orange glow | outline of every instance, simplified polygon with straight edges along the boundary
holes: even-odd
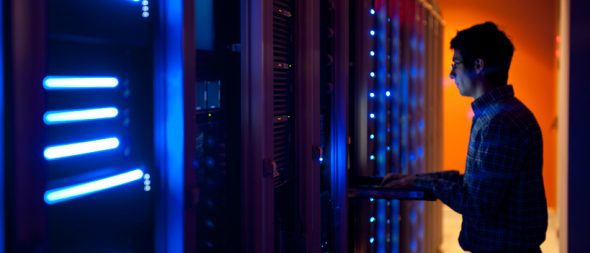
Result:
[[[444,100],[443,119],[444,123],[443,138],[444,152],[443,157],[444,169],[453,169],[464,170],[471,122],[471,118],[464,113],[470,111],[471,98],[461,97],[452,80],[448,78],[453,51],[449,49],[449,42],[455,36],[457,31],[485,21],[492,21],[505,31],[516,47],[509,77],[509,83],[514,85],[516,96],[528,106],[534,114],[542,129],[544,144],[544,176],[548,205],[555,208],[556,200],[556,98],[557,90],[556,79],[557,69],[555,56],[559,54],[555,49],[560,40],[557,29],[557,10],[559,2],[555,0],[523,0],[519,1],[499,0],[480,0],[476,1],[456,0],[437,0],[446,23],[444,36],[443,91]]]

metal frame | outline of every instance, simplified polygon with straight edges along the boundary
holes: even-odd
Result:
[[[195,203],[184,199],[194,199],[195,176],[192,169],[194,133],[194,122],[185,119],[191,119],[192,105],[194,105],[194,56],[193,29],[192,1],[188,0],[178,1],[170,1],[160,0],[160,16],[156,41],[154,90],[154,133],[156,164],[160,170],[160,184],[157,202],[156,219],[156,252],[192,252],[196,247],[195,226],[191,226],[195,220],[195,213],[191,211]]]
[[[271,0],[243,0],[242,5],[243,20],[242,25],[242,129],[243,202],[243,252],[274,252],[274,191],[272,173],[272,159],[273,149],[271,132],[273,119],[272,114],[272,14],[273,8]],[[319,145],[319,91],[319,32],[316,25],[319,21],[319,3],[312,1],[302,1],[296,5],[298,13],[306,13],[306,18],[296,20],[295,63],[296,68],[295,109],[295,158],[299,179],[299,212],[303,220],[303,232],[306,238],[305,247],[307,252],[319,252],[320,221],[319,184],[319,163],[311,152]]]
[[[263,173],[264,168],[273,165],[269,164],[272,159],[272,140],[268,135],[272,128],[272,44],[272,2],[267,0],[242,0],[242,8],[242,86],[241,90],[242,98],[242,140],[243,192],[243,225],[242,230],[243,252],[250,252],[269,253],[274,252],[274,190],[272,173]]]
[[[319,132],[320,106],[319,89],[320,85],[319,46],[319,16],[320,2],[312,0],[303,0],[296,2],[296,13],[300,14],[295,22],[295,93],[295,113],[294,117],[295,123],[295,167],[299,174],[299,214],[302,219],[302,227],[305,240],[305,252],[319,252],[320,248],[321,217],[320,202],[320,181],[319,156],[315,158],[314,149],[319,148],[320,139]]]
[[[6,187],[5,178],[5,136],[4,138],[5,130],[5,106],[4,91],[5,87],[4,84],[5,80],[4,73],[4,20],[4,1],[0,0],[0,186],[0,252],[5,252],[5,185]]]
[[[334,85],[332,105],[332,115],[330,143],[331,151],[330,157],[331,173],[332,177],[331,186],[331,194],[333,218],[332,228],[334,235],[334,242],[341,242],[333,244],[335,252],[348,253],[348,243],[343,243],[348,241],[348,220],[347,175],[348,167],[347,163],[348,159],[348,142],[349,131],[348,126],[349,106],[348,102],[349,72],[349,0],[335,0],[334,21],[334,44],[335,83]]]
[[[196,154],[193,149],[196,145],[196,137],[198,131],[194,112],[195,98],[196,69],[195,54],[195,25],[194,0],[182,0],[183,10],[182,20],[183,24],[182,37],[183,88],[184,134],[184,146],[183,150],[184,156],[184,191],[187,196],[184,209],[185,213],[184,246],[184,252],[197,252],[197,240],[199,236],[197,232],[197,215],[198,193],[197,178],[193,163],[196,158]]]
[[[558,61],[559,66],[558,73],[557,102],[558,100],[557,111],[558,118],[557,133],[557,216],[557,224],[559,224],[559,252],[564,253],[568,253],[569,245],[569,235],[570,231],[568,222],[569,206],[569,187],[568,185],[570,172],[569,165],[569,130],[570,115],[569,111],[570,87],[570,56],[572,47],[578,54],[579,46],[573,47],[570,43],[570,27],[571,23],[570,14],[571,13],[570,4],[571,0],[559,0],[559,35],[561,40],[559,44],[560,55]],[[576,23],[572,24],[577,28],[581,23]],[[583,190],[583,188],[578,188],[574,190]]]
[[[24,252],[43,251],[47,246],[45,229],[46,219],[46,208],[43,201],[44,185],[44,161],[41,153],[43,140],[42,124],[37,123],[43,116],[44,94],[41,84],[46,70],[45,58],[46,54],[45,0],[17,0],[10,2],[10,38],[7,52],[11,52],[10,58],[10,78],[3,79],[10,84],[12,99],[7,107],[12,109],[7,113],[13,120],[8,128],[8,146],[14,147],[8,155],[8,169],[7,178],[9,197],[6,202],[8,209],[7,217],[12,217],[7,225],[7,251]]]

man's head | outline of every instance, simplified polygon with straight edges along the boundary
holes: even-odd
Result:
[[[453,62],[450,77],[455,80],[461,95],[477,98],[490,88],[507,84],[509,70],[514,50],[514,46],[508,37],[492,22],[486,22],[458,32],[456,36],[451,40],[451,47],[454,51]]]

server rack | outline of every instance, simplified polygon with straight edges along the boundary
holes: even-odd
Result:
[[[195,29],[191,29],[194,33],[195,43],[191,46],[196,56],[191,60],[195,62],[195,86],[194,103],[191,107],[189,120],[193,126],[196,136],[191,141],[195,159],[192,165],[195,171],[194,178],[196,185],[195,208],[188,211],[197,217],[194,224],[186,224],[197,233],[186,239],[195,243],[197,252],[239,252],[241,244],[240,230],[241,220],[241,167],[239,163],[241,152],[240,108],[241,74],[241,66],[240,1],[231,0],[215,1],[195,1],[194,9],[188,9],[194,17]],[[228,238],[232,238],[232,243],[227,243]]]
[[[152,96],[153,85],[152,26],[149,8],[154,8],[155,4],[105,2],[85,3],[78,1],[47,1],[47,74],[43,81],[45,100],[44,120],[46,173],[47,177],[45,200],[48,205],[48,229],[49,249],[53,251],[73,252],[92,248],[97,251],[113,251],[129,249],[150,251],[153,246],[141,242],[153,240],[153,195],[151,191],[151,177],[154,173],[152,127]],[[63,202],[56,196],[95,185],[99,189],[110,182],[117,187],[86,197]],[[68,152],[65,148],[84,149],[88,147],[97,153],[85,153],[75,156],[64,156],[59,152]],[[81,122],[69,121],[68,114],[87,112],[91,119]],[[73,87],[69,85],[90,86],[95,81],[96,87]],[[106,14],[112,18],[107,21],[103,19]],[[98,214],[93,210],[102,210]]]
[[[221,36],[212,40],[213,50],[205,49],[201,41],[199,5],[205,1],[144,1],[105,1],[81,8],[128,4],[152,30],[157,29],[153,47],[148,38],[122,45],[144,53],[118,60],[101,71],[107,72],[124,65],[132,69],[116,76],[121,86],[96,98],[130,108],[127,114],[123,108],[112,125],[93,126],[103,131],[121,131],[125,137],[117,144],[130,146],[117,160],[140,166],[151,175],[128,184],[130,194],[140,193],[144,196],[121,206],[146,207],[139,220],[127,219],[140,233],[128,232],[136,237],[122,242],[103,234],[106,247],[165,252],[305,252],[428,251],[423,241],[437,242],[428,233],[437,227],[425,229],[424,224],[421,205],[403,205],[399,201],[361,200],[368,208],[347,199],[348,179],[358,175],[377,176],[395,169],[408,172],[429,171],[437,168],[437,114],[426,107],[430,103],[439,106],[440,87],[436,88],[440,56],[440,20],[434,7],[423,1],[366,1],[256,0],[208,2],[231,7],[225,9],[213,8],[213,29]],[[38,220],[27,220],[17,215],[12,228],[24,229],[24,241],[8,238],[26,252],[41,248],[78,250],[94,243],[80,233],[78,246],[67,245],[55,231],[44,230],[45,223],[54,228],[65,215],[44,215],[46,205],[38,197],[44,193],[44,175],[61,178],[61,174],[45,175],[46,161],[33,151],[44,147],[34,140],[57,138],[74,132],[73,128],[49,131],[39,121],[46,105],[66,107],[65,101],[73,101],[66,92],[44,95],[37,84],[47,76],[67,75],[69,63],[81,55],[70,52],[95,46],[103,50],[92,59],[121,58],[102,46],[113,42],[79,36],[52,35],[47,49],[43,44],[44,26],[33,25],[17,31],[10,43],[25,61],[15,64],[10,76],[16,82],[13,89],[15,110],[10,112],[16,154],[8,166],[31,166],[10,176],[22,180],[14,184],[16,199],[21,199],[10,215],[23,211]],[[29,8],[33,1],[13,1],[13,8],[28,16],[13,16],[12,24],[43,24],[45,7]],[[51,4],[82,5],[69,0],[61,3],[48,1],[49,10],[66,11]],[[152,103],[153,111],[137,115],[132,112]],[[155,83],[145,91],[136,89],[138,83]],[[38,122],[27,127],[33,135],[18,129],[30,122]],[[105,156],[95,166],[115,161]],[[84,70],[86,64],[78,64],[72,72]],[[427,160],[411,159],[413,153],[421,155]],[[148,75],[135,77],[133,69]],[[94,102],[90,93],[83,103]],[[53,61],[43,64],[46,53]],[[414,23],[412,16],[418,17],[424,23]],[[154,128],[140,130],[140,123]],[[376,120],[371,119],[369,110],[374,110]],[[222,244],[229,236],[234,243]],[[376,37],[369,32],[374,24]],[[78,210],[93,206],[84,204]],[[139,245],[140,241],[156,242]],[[104,32],[107,37],[117,33]],[[405,99],[414,96],[413,103]],[[51,181],[57,185],[64,181]]]
[[[243,239],[245,252],[316,252],[319,239],[319,152],[319,73],[318,69],[319,57],[319,36],[317,24],[319,20],[319,4],[314,1],[245,1],[243,28],[243,47],[242,129],[242,154],[244,201],[244,230]]]
[[[5,89],[10,96],[2,104],[7,106],[6,115],[7,151],[3,150],[7,186],[5,249],[10,252],[151,252],[179,252],[186,249],[183,221],[191,219],[191,212],[185,212],[184,193],[193,189],[190,179],[185,182],[185,165],[193,161],[192,152],[186,154],[185,126],[183,103],[191,100],[184,90],[193,91],[185,82],[183,67],[191,64],[182,62],[183,46],[188,39],[181,36],[182,27],[189,27],[182,14],[183,5],[192,6],[189,1],[65,1],[3,1],[6,35],[2,50],[8,64],[3,66]]]
[[[274,229],[275,252],[284,252],[289,248],[294,252],[302,252],[302,245],[301,222],[298,213],[299,204],[296,200],[299,194],[297,190],[298,177],[295,164],[296,158],[294,154],[295,148],[295,92],[294,88],[295,78],[295,73],[300,67],[295,65],[295,20],[299,14],[295,7],[297,1],[281,0],[273,0],[273,7],[272,39],[273,52],[272,115],[273,119],[272,140],[272,173],[274,189],[274,208],[275,216],[274,221],[275,225]]]
[[[325,157],[347,157],[339,160],[325,159],[322,165],[322,205],[333,209],[322,214],[322,252],[435,252],[440,242],[440,203],[390,200],[377,194],[374,198],[359,199],[355,186],[358,177],[378,177],[390,172],[410,174],[440,170],[441,142],[440,115],[441,99],[440,66],[442,19],[434,1],[394,0],[352,2],[340,1],[325,1],[322,11],[322,29],[327,29],[322,41],[323,72],[322,77],[322,126],[321,131]],[[336,101],[343,101],[341,96],[347,93],[337,91],[343,81],[335,82],[336,73],[350,77],[343,86],[348,88],[349,107],[339,108]],[[348,31],[350,36],[350,52],[334,50],[343,45],[341,36],[345,36]],[[350,58],[350,68],[339,65],[329,63],[335,57]],[[344,189],[350,190],[355,199],[343,200],[336,193]],[[349,129],[348,140],[337,134],[340,129]],[[350,16],[350,22],[341,20],[343,9]],[[347,217],[350,222],[343,227],[341,220]],[[345,28],[335,29],[339,23],[345,24]],[[347,241],[350,245],[342,246],[337,243]],[[349,232],[335,231],[336,226]],[[347,183],[342,181],[342,175],[349,179]],[[390,194],[386,196],[403,196],[403,194]],[[346,146],[339,140],[346,140]],[[337,115],[348,112],[347,116]]]

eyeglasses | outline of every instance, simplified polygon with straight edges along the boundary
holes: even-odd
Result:
[[[451,69],[453,70],[455,69],[457,65],[463,64],[463,62],[461,61],[453,61],[451,64]]]

